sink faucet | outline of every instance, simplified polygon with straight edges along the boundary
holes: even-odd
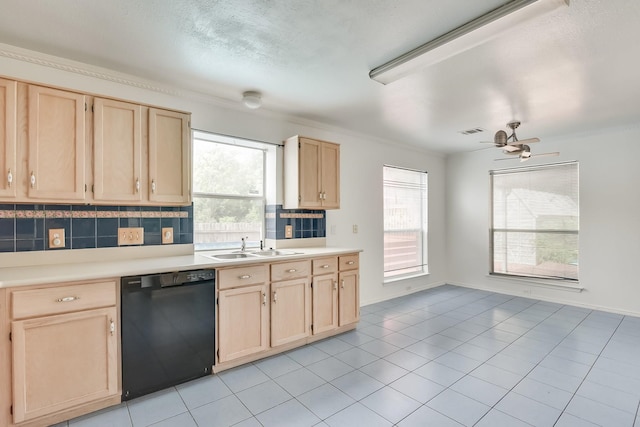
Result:
[[[241,238],[241,247],[240,251],[243,252],[245,252],[246,246],[246,241],[248,238],[248,236],[246,237]]]

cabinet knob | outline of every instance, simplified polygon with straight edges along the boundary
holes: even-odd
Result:
[[[115,323],[113,319],[111,319],[110,322],[110,334],[113,336],[115,332]]]
[[[341,281],[341,287],[343,290],[345,286],[345,282],[343,278]]]
[[[13,181],[13,177],[11,169],[9,167],[7,177],[7,181],[8,187],[11,187]]]
[[[273,293],[273,302],[276,303],[277,301],[277,293],[275,290]]]
[[[333,281],[333,290],[337,290],[337,282],[335,281]]]
[[[266,305],[266,293],[263,293],[263,305]]]
[[[35,188],[36,180],[36,178],[34,173],[32,170],[30,178],[30,182],[31,188]]]

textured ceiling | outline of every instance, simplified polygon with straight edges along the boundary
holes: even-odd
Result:
[[[262,91],[264,108],[341,127],[393,141],[417,145],[441,152],[467,151],[479,148],[478,140],[492,139],[493,133],[515,118],[524,122],[517,134],[522,138],[537,136],[541,138],[639,122],[640,114],[640,47],[640,2],[636,0],[572,0],[571,5],[516,27],[481,45],[415,74],[385,86],[369,79],[369,70],[507,2],[503,0],[311,0],[307,1],[117,0],[53,0],[4,1],[0,18],[0,42],[112,69],[225,99],[238,100],[245,89]],[[457,132],[478,126],[488,131],[467,137]]]

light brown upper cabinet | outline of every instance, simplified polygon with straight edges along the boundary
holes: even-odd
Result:
[[[85,95],[51,88],[29,85],[28,90],[28,168],[26,177],[28,198],[43,199],[57,201],[83,201],[85,197],[85,114],[86,104]]]
[[[16,170],[17,160],[16,128],[17,98],[17,82],[15,81],[0,79],[0,184],[0,197],[7,198],[15,198],[17,194],[16,189],[17,187],[16,182],[17,174]]]
[[[190,169],[190,118],[188,114],[165,110],[149,108],[149,200],[153,202],[166,203],[186,204],[191,200],[190,189],[191,174]]]
[[[135,201],[142,201],[142,190],[143,180],[141,163],[142,153],[142,141],[141,106],[130,103],[107,99],[95,98],[93,106],[94,116],[94,171],[93,198],[97,201]]]
[[[21,203],[63,203],[143,205],[188,205],[191,201],[191,138],[189,113],[159,109],[140,104],[0,78],[0,202]]]
[[[284,157],[284,209],[291,209],[301,208],[306,209],[338,209],[340,205],[340,145],[333,143],[299,136],[295,136],[285,140]]]

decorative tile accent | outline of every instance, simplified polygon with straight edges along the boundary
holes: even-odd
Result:
[[[161,245],[160,227],[174,227],[174,244],[193,243],[193,211],[192,206],[181,207],[129,206],[56,205],[0,204],[0,252],[15,252],[49,250],[46,238],[49,229],[62,227],[65,231],[65,249],[94,248],[113,247],[117,246],[117,227],[145,227],[145,245]]]
[[[281,205],[267,205],[265,208],[265,218],[266,238],[271,239],[285,239],[285,226],[290,225],[293,227],[293,238],[306,238],[325,237],[326,223],[326,214],[324,210],[283,209]]]

